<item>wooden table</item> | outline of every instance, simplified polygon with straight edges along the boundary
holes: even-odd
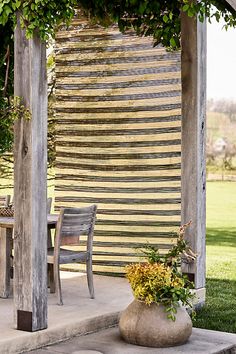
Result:
[[[8,298],[10,291],[10,270],[11,266],[10,262],[11,258],[12,243],[13,233],[14,221],[14,217],[0,217],[0,298]],[[50,214],[48,217],[48,229],[55,229],[58,218],[58,215]]]

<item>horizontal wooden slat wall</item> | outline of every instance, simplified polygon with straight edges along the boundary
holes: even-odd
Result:
[[[96,202],[98,206],[98,216],[95,229],[94,250],[94,270],[99,273],[120,274],[124,273],[124,265],[140,259],[136,249],[141,248],[148,244],[157,246],[165,253],[176,239],[176,231],[180,223],[180,196],[181,114],[180,54],[168,52],[161,47],[153,48],[151,40],[147,38],[139,38],[131,33],[122,35],[115,26],[106,29],[96,26],[92,26],[83,21],[75,21],[70,29],[58,32],[56,40],[56,90],[57,136],[56,203],[57,209],[64,206],[86,206]],[[82,240],[82,247],[85,247],[85,240]]]

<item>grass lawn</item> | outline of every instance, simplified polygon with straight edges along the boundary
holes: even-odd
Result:
[[[207,283],[206,287],[207,291],[206,306],[198,312],[197,319],[193,326],[203,328],[236,333],[236,182],[208,182],[207,187]]]

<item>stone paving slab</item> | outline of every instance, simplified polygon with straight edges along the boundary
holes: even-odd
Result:
[[[124,342],[120,337],[118,328],[117,327],[111,328],[95,333],[79,337],[75,337],[68,341],[34,351],[30,352],[32,354],[218,354],[236,354],[236,334],[231,334],[227,333],[194,328],[192,335],[187,343],[181,346],[162,349],[149,348],[131,345]]]

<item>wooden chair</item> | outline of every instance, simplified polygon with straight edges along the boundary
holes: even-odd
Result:
[[[63,208],[61,210],[57,224],[55,238],[55,247],[48,250],[48,255],[47,259],[49,266],[52,265],[54,266],[49,268],[51,274],[53,271],[53,277],[55,285],[55,290],[51,281],[50,283],[52,286],[51,292],[56,291],[58,298],[58,304],[63,306],[60,275],[60,264],[79,263],[86,263],[87,279],[91,299],[94,298],[94,291],[92,267],[92,258],[93,234],[96,217],[97,205],[91,205],[93,206],[82,208]],[[85,251],[81,251],[69,250],[61,247],[61,246],[78,245],[82,235],[87,235],[87,246]]]
[[[11,199],[10,195],[1,195],[0,198],[0,206],[8,206],[10,203],[10,197]]]
[[[51,231],[52,230],[48,229],[48,233],[47,248],[48,248],[52,247],[52,238]],[[51,214],[52,202],[52,198],[50,197],[51,198],[47,198],[47,214]]]

